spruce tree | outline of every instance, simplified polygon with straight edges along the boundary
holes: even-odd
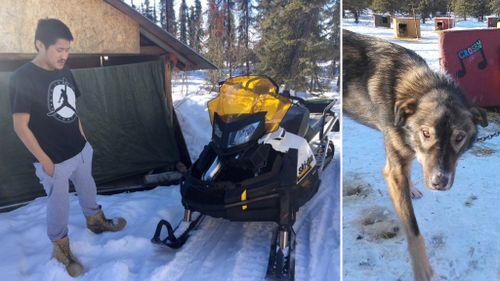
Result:
[[[230,0],[223,0],[224,26],[224,48],[225,60],[228,66],[229,70],[229,75],[232,76],[233,67],[234,61],[234,48],[236,36],[235,35],[235,22],[233,12],[233,8],[234,2]]]
[[[187,31],[188,45],[192,48],[194,49],[194,45],[195,39],[194,40],[195,34],[195,29],[194,25],[195,19],[194,20],[195,15],[194,8],[193,6],[190,6],[188,12]]]
[[[310,88],[310,82],[318,72],[317,66],[319,61],[325,60],[324,53],[333,54],[327,52],[328,44],[322,33],[322,12],[329,0],[315,0],[311,1],[299,0],[292,0],[290,1],[282,1],[279,7],[271,8],[269,15],[261,22],[261,28],[264,32],[257,52],[260,61],[258,65],[258,69],[274,78],[277,82],[285,85],[285,89],[293,89],[302,90]],[[330,61],[333,57],[330,54]]]
[[[203,23],[202,8],[201,1],[199,0],[195,0],[194,15],[194,44],[193,46],[195,50],[200,51],[201,51],[202,47],[202,41],[204,37]]]
[[[419,13],[424,24],[427,17],[431,14],[432,6],[431,1],[429,0],[419,0],[417,4],[417,10]]]
[[[166,27],[167,18],[166,15],[166,0],[160,0],[159,4],[160,16],[160,26],[161,26],[163,30],[167,30]]]
[[[364,10],[368,8],[369,6],[370,1],[368,0],[344,0],[343,3],[343,9],[346,10],[350,10],[353,14],[355,18],[355,23],[359,23],[359,17],[363,11]]]
[[[156,0],[153,0],[152,12],[153,14],[153,21],[155,24],[158,23],[157,14],[156,8],[157,8]]]
[[[206,54],[207,58],[219,68],[219,70],[209,71],[209,76],[212,83],[216,83],[220,79],[222,78],[222,74],[221,69],[224,65],[224,55],[222,51],[224,44],[223,40],[224,34],[224,16],[223,11],[220,6],[221,6],[221,2],[218,0],[208,0],[207,3],[208,7],[207,28],[207,52]]]
[[[500,0],[491,0],[489,4],[489,8],[491,9],[491,12],[496,14],[497,16],[500,15]]]
[[[149,19],[150,21],[154,22],[154,19],[153,8],[152,8],[149,0],[144,0],[144,2],[145,3],[141,4],[142,8],[142,12],[141,10],[142,15]]]
[[[256,7],[257,12],[256,15],[256,21],[259,23],[258,25],[259,30],[262,31],[262,24],[259,24],[263,22],[264,22],[264,20],[268,18],[269,14],[275,9],[277,5],[278,4],[275,3],[279,1],[267,0],[261,0],[263,1],[258,1],[258,3]]]
[[[478,18],[479,21],[484,21],[484,16],[489,14],[491,11],[489,5],[489,0],[476,0],[472,2],[471,12],[470,15],[474,17]]]
[[[467,0],[452,0],[451,6],[454,13],[457,15],[461,16],[463,19],[463,20],[467,20],[467,15],[470,15],[472,9],[472,5],[471,1]]]
[[[380,13],[386,13],[386,12],[392,15],[393,15],[398,11],[401,9],[402,5],[400,1],[396,0],[373,0],[371,4],[371,7],[373,11]]]
[[[336,74],[337,64],[340,59],[340,0],[330,0],[326,8],[325,13],[325,27],[327,36],[328,44],[328,52],[331,52],[333,56],[333,60],[331,64],[331,70],[328,78],[334,78]]]
[[[182,0],[181,4],[179,8],[179,40],[187,45],[188,27],[189,11],[186,2],[186,0]]]
[[[237,42],[238,54],[239,58],[238,60],[241,65],[245,64],[245,73],[248,74],[250,73],[250,59],[253,53],[250,47],[250,28],[254,25],[255,21],[254,17],[252,15],[252,5],[251,0],[238,0],[238,9],[240,12],[238,27],[237,26],[238,34],[238,38]]]
[[[432,5],[431,13],[433,17],[439,14],[448,14],[450,7],[451,0],[433,0],[431,7]]]
[[[173,35],[176,36],[176,19],[174,10],[173,5],[173,1],[175,0],[160,0],[160,23],[162,28]]]

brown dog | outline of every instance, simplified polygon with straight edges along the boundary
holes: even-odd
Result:
[[[434,275],[427,256],[423,238],[418,227],[411,201],[412,194],[410,175],[411,162],[416,157],[422,166],[425,184],[432,190],[448,190],[452,186],[458,158],[474,143],[477,133],[477,125],[487,126],[486,114],[484,110],[470,105],[460,89],[447,75],[430,70],[425,61],[412,51],[380,39],[343,30],[343,109],[346,114],[354,119],[383,133],[386,153],[386,163],[384,174],[395,209],[401,220],[407,237],[415,281],[432,281]]]

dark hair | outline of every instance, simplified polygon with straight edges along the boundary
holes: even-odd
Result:
[[[55,44],[58,39],[65,39],[69,41],[73,40],[72,34],[69,28],[61,21],[57,19],[51,19],[48,18],[44,19],[40,19],[38,22],[35,34],[35,48],[38,50],[36,46],[36,40],[40,40],[44,44],[47,49],[51,45]]]

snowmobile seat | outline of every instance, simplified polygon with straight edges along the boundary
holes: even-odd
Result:
[[[294,104],[288,111],[280,124],[286,131],[297,135],[303,137],[306,135],[309,125],[309,118],[310,112],[306,107],[296,104]]]
[[[317,98],[315,99],[310,99],[304,100],[304,104],[311,113],[323,113],[323,112],[328,105],[333,101],[333,99]]]
[[[308,142],[312,140],[316,134],[318,134],[322,127],[321,118],[324,115],[320,114],[311,114],[311,116],[308,125],[309,127],[305,136],[305,138]],[[331,121],[332,116],[326,116],[325,122],[329,122],[330,119]]]

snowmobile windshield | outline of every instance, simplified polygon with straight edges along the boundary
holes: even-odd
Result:
[[[280,123],[291,105],[291,100],[278,94],[278,87],[269,78],[262,76],[239,76],[228,79],[224,82],[217,97],[208,102],[208,108],[212,125],[214,121],[214,113],[217,113],[225,123],[230,123],[242,117],[259,112],[266,112],[265,119],[265,127],[266,133],[272,132],[278,129]]]

